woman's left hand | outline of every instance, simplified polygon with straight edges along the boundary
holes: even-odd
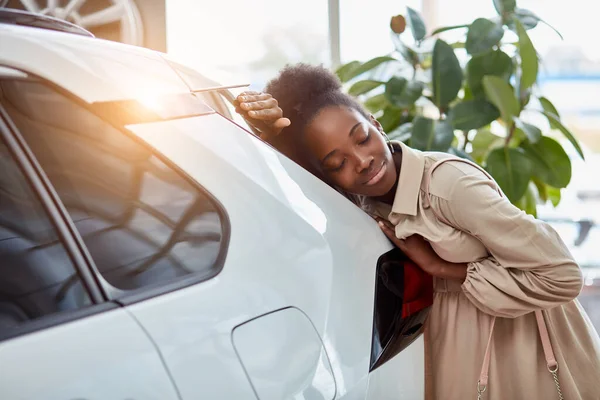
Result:
[[[422,269],[430,275],[440,277],[444,260],[440,258],[427,241],[419,235],[413,235],[405,239],[400,239],[396,237],[393,225],[388,221],[382,219],[378,219],[379,226],[389,239],[398,247],[415,263]]]

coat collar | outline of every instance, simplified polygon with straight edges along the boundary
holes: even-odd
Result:
[[[422,152],[411,148],[401,142],[394,142],[397,148],[399,146],[402,152],[401,170],[395,195],[391,210],[394,213],[415,216],[417,215],[419,193],[423,176],[425,161],[424,156]]]

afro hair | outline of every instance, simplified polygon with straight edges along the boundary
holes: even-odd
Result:
[[[278,102],[279,106],[283,111],[284,116],[290,119],[291,125],[286,131],[286,136],[292,134],[296,136],[302,133],[307,124],[318,115],[319,111],[328,106],[345,106],[357,110],[368,119],[368,114],[356,100],[342,91],[342,86],[337,76],[322,66],[315,66],[303,63],[288,65],[280,71],[279,75],[267,84],[265,91],[273,96]]]

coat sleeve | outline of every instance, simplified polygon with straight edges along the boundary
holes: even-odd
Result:
[[[512,205],[508,199],[498,193],[496,184],[475,167],[463,164],[461,168],[443,165],[434,175],[439,179],[447,179],[455,173],[452,187],[444,197],[432,196],[432,204],[453,226],[478,238],[487,249],[490,256],[468,264],[467,278],[461,288],[473,304],[485,313],[500,317],[513,318],[540,309],[547,309],[569,302],[579,294],[582,286],[582,276],[581,271],[561,238],[548,224],[529,215]],[[451,172],[444,175],[443,169]]]

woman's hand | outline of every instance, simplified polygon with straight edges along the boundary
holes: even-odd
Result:
[[[428,274],[436,277],[448,279],[466,279],[467,265],[463,263],[450,263],[438,256],[429,243],[424,238],[419,235],[413,235],[403,240],[396,237],[394,227],[389,221],[381,219],[377,219],[380,226],[385,235],[415,263]]]
[[[289,118],[284,118],[282,109],[278,106],[278,102],[270,94],[250,91],[239,94],[235,100],[236,110],[245,120],[259,131],[262,139],[266,140],[281,133],[283,129],[291,124]]]

